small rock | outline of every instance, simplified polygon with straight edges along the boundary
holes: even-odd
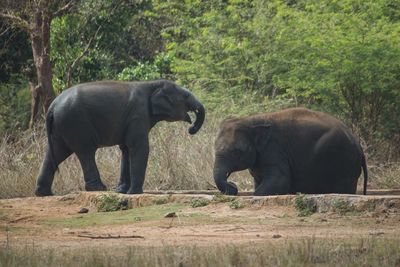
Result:
[[[279,234],[275,234],[271,237],[275,239],[283,237]]]
[[[128,199],[122,199],[121,201],[120,199],[119,206],[121,210],[126,210],[128,209],[128,205],[129,203]]]
[[[165,218],[170,218],[177,217],[176,212],[169,212],[165,214],[164,217]]]
[[[86,208],[82,208],[77,212],[80,213],[88,213],[89,210]]]

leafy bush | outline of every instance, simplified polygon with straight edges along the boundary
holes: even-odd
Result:
[[[213,194],[212,202],[219,203],[224,203],[233,201],[235,198],[235,197],[222,194],[223,193],[218,193],[214,195]]]
[[[238,201],[237,199],[233,199],[232,201],[228,202],[228,206],[232,209],[238,209],[243,207],[243,204]]]
[[[139,62],[133,67],[127,67],[123,69],[121,73],[117,75],[118,80],[130,81],[137,80],[150,80],[159,79],[164,77],[170,73],[170,66],[171,62],[170,58],[167,54],[161,53],[156,56],[153,63],[147,62],[141,63],[143,62]]]
[[[12,131],[25,130],[28,126],[30,110],[30,96],[27,83],[24,78],[18,75],[13,75],[8,83],[0,84],[0,135],[4,134],[6,131],[10,133]]]
[[[159,205],[160,205],[168,203],[168,201],[169,197],[165,196],[161,197],[157,197],[154,201],[154,204]]]
[[[298,216],[302,217],[309,216],[316,212],[317,211],[317,207],[316,204],[313,199],[307,197],[307,196],[303,194],[299,194],[295,196],[294,202],[296,211],[298,212]]]
[[[206,206],[210,203],[210,201],[206,199],[202,198],[196,198],[191,200],[191,207],[194,208]]]
[[[96,196],[94,200],[94,203],[98,211],[103,212],[107,212],[116,211],[120,209],[121,209],[121,201],[118,195],[116,194],[102,194],[97,196]]]
[[[348,201],[344,199],[335,199],[332,205],[334,207],[335,211],[341,215],[343,215],[354,212],[355,211],[355,207]]]

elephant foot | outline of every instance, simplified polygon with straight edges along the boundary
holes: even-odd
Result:
[[[228,182],[228,186],[226,187],[226,191],[224,193],[227,195],[237,195],[238,193],[238,189],[236,185],[237,184],[235,184],[232,182]]]
[[[47,196],[51,196],[54,194],[51,191],[51,189],[46,189],[36,188],[35,193],[36,196],[41,197]]]
[[[99,182],[100,183],[86,184],[85,186],[85,190],[88,191],[106,191],[107,189],[105,185],[103,183]]]
[[[141,194],[143,193],[143,189],[134,189],[130,188],[126,193],[127,194]]]
[[[127,193],[129,189],[129,185],[123,184],[119,184],[116,190],[117,194],[118,193],[126,194]]]

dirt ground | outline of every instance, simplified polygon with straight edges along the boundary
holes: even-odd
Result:
[[[310,216],[299,217],[294,205],[295,196],[284,196],[262,197],[241,196],[234,198],[237,205],[231,205],[232,202],[214,201],[212,195],[173,194],[163,195],[148,194],[129,197],[129,209],[110,212],[98,212],[93,199],[102,193],[77,192],[69,195],[37,198],[33,197],[0,200],[0,246],[11,244],[17,246],[31,244],[45,248],[53,248],[78,249],[82,247],[113,247],[121,245],[150,246],[179,245],[195,245],[261,243],[266,241],[279,242],[307,237],[343,239],[374,236],[400,239],[400,196],[341,196],[337,195],[315,196],[318,202],[317,211]],[[331,209],[326,207],[327,199],[334,199],[333,203],[340,203],[336,200],[345,198],[357,208],[341,212],[337,206]],[[193,199],[204,199],[210,201],[206,206],[193,208]],[[88,213],[78,213],[83,208],[88,208]]]

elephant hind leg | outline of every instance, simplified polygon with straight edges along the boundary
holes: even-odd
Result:
[[[59,164],[69,157],[73,152],[61,141],[56,141],[52,143],[53,147],[53,151],[50,151],[49,146],[48,148],[37,179],[37,184],[35,192],[35,196],[48,196],[52,195],[51,187],[54,179],[54,175],[57,169]]]
[[[88,191],[104,191],[106,190],[106,186],[102,183],[98,169],[95,160],[95,150],[91,150],[93,151],[77,152],[76,153],[78,158],[80,162],[84,176],[85,184],[85,190]]]
[[[357,179],[347,176],[344,174],[339,177],[333,177],[332,180],[333,182],[327,193],[349,194],[355,194],[357,190]]]

